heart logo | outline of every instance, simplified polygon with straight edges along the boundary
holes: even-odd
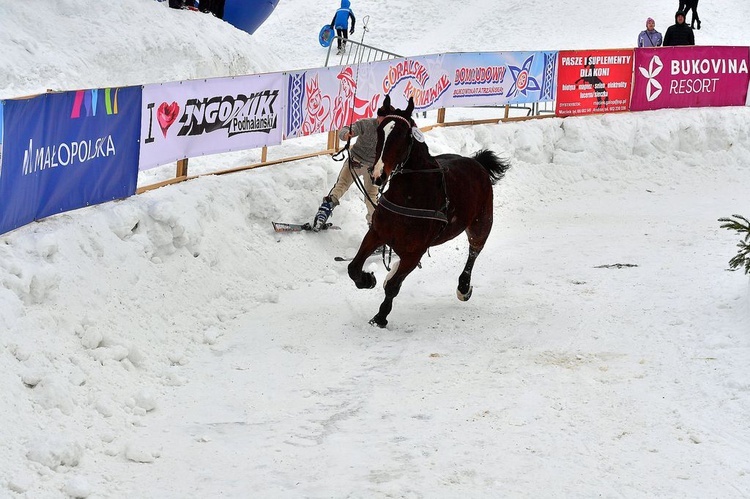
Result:
[[[164,102],[158,107],[157,114],[157,119],[165,139],[167,136],[167,132],[169,128],[175,121],[180,111],[179,105],[173,101],[170,105]]]

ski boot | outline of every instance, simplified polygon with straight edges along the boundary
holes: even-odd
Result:
[[[329,217],[330,217],[335,206],[335,204],[332,199],[328,196],[323,198],[323,202],[320,207],[314,219],[313,226],[313,231],[319,231],[326,223]]]

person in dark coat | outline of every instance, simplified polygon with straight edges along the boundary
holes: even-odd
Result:
[[[201,0],[199,5],[201,12],[213,14],[216,17],[223,20],[225,0]]]
[[[663,42],[663,46],[674,46],[695,45],[694,33],[692,28],[685,23],[685,11],[678,11],[675,15],[675,24],[669,27],[666,31]]]
[[[683,11],[687,15],[688,12],[692,10],[691,24],[691,28],[701,29],[701,22],[697,10],[699,0],[680,0],[681,5],[679,10]],[[695,27],[697,22],[697,28]]]

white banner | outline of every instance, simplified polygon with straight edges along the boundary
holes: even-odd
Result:
[[[416,112],[446,107],[499,106],[508,104],[553,101],[555,97],[555,82],[557,51],[546,52],[509,52],[438,54],[365,63],[358,65],[312,69],[288,74],[288,93],[285,138],[304,136],[339,129],[360,119],[374,116],[385,95],[390,95],[393,106],[404,109],[410,97],[414,99]]]
[[[300,72],[288,72],[288,99],[285,138],[305,136],[339,129],[360,119],[374,117],[383,97],[371,91],[371,86],[368,81],[369,76],[366,72],[367,63],[360,66],[342,66],[312,69]]]
[[[434,55],[407,59],[399,59],[355,65],[312,69],[301,72],[288,74],[289,101],[288,99],[285,139],[337,130],[358,120],[375,116],[386,94],[390,94],[394,105],[405,109],[409,96],[414,97],[418,111],[441,107],[444,96],[450,86],[449,76],[441,68],[442,55]]]
[[[372,63],[368,68],[368,80],[371,85],[370,89],[373,93],[391,96],[392,105],[397,108],[403,109],[407,106],[409,97],[414,99],[415,111],[424,111],[444,107],[444,100],[449,93],[451,86],[451,75],[443,67],[443,56],[439,54],[402,59],[397,59]]]
[[[143,88],[139,169],[144,170],[170,163],[186,158],[280,144],[282,140],[282,129],[285,107],[284,76],[282,72],[269,74],[187,81],[148,85]]]
[[[443,102],[444,107],[502,106],[512,104],[555,101],[557,51],[537,52],[499,52],[446,54],[443,58],[443,70],[451,75],[451,90],[447,93]]]

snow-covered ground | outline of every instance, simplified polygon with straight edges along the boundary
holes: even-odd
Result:
[[[0,446],[0,497],[180,498],[189,497],[750,497],[750,302],[748,276],[725,270],[740,236],[719,228],[718,217],[750,213],[750,109],[725,108],[664,111],[430,130],[425,136],[432,153],[471,153],[486,146],[512,159],[512,168],[495,189],[495,228],[474,270],[472,300],[461,303],[454,290],[468,250],[463,237],[433,249],[404,284],[385,331],[368,325],[382,298],[382,288],[358,291],[333,256],[354,254],[365,231],[364,206],[353,189],[333,214],[343,230],[317,234],[275,234],[269,221],[309,221],[335,179],[339,165],[327,156],[220,177],[204,177],[115,202],[53,217],[0,236]],[[153,0],[25,2],[0,3],[0,98],[16,97],[46,90],[138,83],[321,66],[326,54],[314,39],[337,5],[329,1],[284,1],[252,37],[206,15],[169,9]],[[673,20],[672,6],[641,1],[600,3],[573,0],[561,8],[542,2],[414,2],[354,1],[356,16],[371,18],[365,42],[406,55],[465,50],[524,50],[631,46],[650,15],[663,33]],[[700,44],[749,45],[746,0],[701,4]],[[325,139],[313,137],[272,148],[277,156],[319,149]],[[226,168],[247,163],[253,151],[219,159]],[[386,270],[375,259],[369,265],[382,283]]]

